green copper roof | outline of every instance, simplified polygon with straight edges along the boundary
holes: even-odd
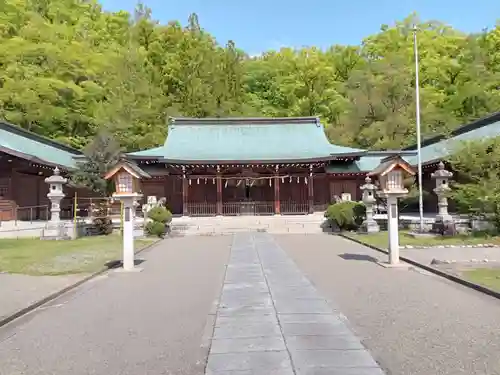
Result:
[[[421,151],[422,163],[429,163],[443,159],[452,154],[458,149],[459,149],[462,143],[467,141],[482,140],[486,138],[491,138],[500,136],[500,123],[499,114],[495,114],[487,118],[479,120],[473,123],[462,127],[453,132],[451,137],[447,139],[443,139],[436,142],[428,142],[431,144],[423,145]],[[417,165],[417,156],[413,156],[409,158],[409,163],[413,165]],[[417,147],[412,145],[412,149]]]
[[[318,119],[313,117],[305,118],[228,118],[206,119],[176,118],[172,120],[164,146],[128,154],[132,157],[160,157],[167,161],[191,163],[195,162],[264,161],[294,161],[320,159],[334,159],[336,155],[363,154],[363,150],[337,146],[330,144]]]
[[[324,170],[328,173],[351,173],[366,172],[371,171],[376,168],[385,157],[386,156],[363,156],[358,160],[350,162],[342,163],[337,163],[328,165]]]
[[[163,146],[159,146],[161,147],[156,147],[144,150],[128,153],[127,155],[131,156],[148,158],[146,157],[162,157],[163,153]]]
[[[73,157],[79,155],[79,151],[53,141],[30,132],[8,123],[0,122],[0,151],[28,160],[41,164],[50,165],[56,165],[68,168],[75,168],[75,162]]]

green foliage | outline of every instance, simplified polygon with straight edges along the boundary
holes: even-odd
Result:
[[[170,223],[172,219],[172,215],[170,211],[166,208],[165,207],[157,206],[148,211],[148,218],[154,221],[164,224],[168,224]]]
[[[168,224],[172,221],[172,215],[170,211],[166,208],[162,206],[157,206],[148,211],[147,217],[151,220],[146,225],[146,232],[151,235],[162,237],[164,236],[168,228]]]
[[[93,220],[92,222],[97,231],[97,235],[110,235],[113,231],[113,226],[112,219],[108,216],[109,208],[109,204],[108,200],[104,200],[94,204],[91,208],[92,212]]]
[[[363,221],[365,216],[366,208],[362,203],[358,202],[348,201],[344,201],[330,205],[325,213],[325,217],[332,223],[336,225],[340,230],[352,230],[356,229],[360,226]]]
[[[155,221],[151,221],[146,224],[146,231],[149,235],[154,236],[160,237],[160,238],[164,237],[166,229],[165,224]]]
[[[98,235],[108,235],[112,233],[113,231],[113,226],[112,219],[109,217],[103,217],[101,218],[97,218],[93,219],[93,224],[94,226],[97,230]]]
[[[77,162],[77,169],[71,173],[71,181],[76,185],[86,187],[102,196],[108,196],[112,190],[111,181],[107,181],[103,178],[106,172],[118,162],[121,154],[121,150],[118,144],[111,135],[105,132],[99,132],[90,144],[85,147],[84,152],[85,159]]]
[[[57,139],[80,149],[88,145],[100,130],[110,132],[125,150],[130,151],[160,145],[166,136],[165,117],[170,116],[319,116],[326,125],[326,133],[335,143],[373,149],[397,149],[415,142],[415,124],[414,75],[412,25],[418,23],[421,65],[422,129],[424,137],[450,131],[459,125],[500,108],[500,51],[500,25],[489,31],[475,35],[469,35],[437,22],[421,22],[414,15],[367,38],[355,46],[334,45],[324,51],[314,47],[269,51],[258,57],[250,57],[230,41],[223,47],[202,27],[196,15],[191,15],[185,27],[176,21],[163,25],[153,20],[151,10],[139,3],[134,13],[104,11],[96,1],[59,0],[43,1],[1,0],[0,25],[0,117],[29,130]]]
[[[500,168],[500,138],[491,138],[483,140],[470,142],[464,142],[461,146],[456,149],[454,154],[449,158],[449,162],[456,174],[455,182],[452,185],[452,190],[449,195],[454,201],[459,212],[488,220],[494,225],[497,231],[500,231],[500,176],[499,172]]]
[[[408,194],[404,197],[400,199],[398,207],[400,212],[401,211],[408,207],[418,207],[419,199],[419,188],[415,177],[411,177],[404,180],[403,183],[404,187],[408,190]],[[423,201],[428,200],[432,193],[424,189],[422,191]]]

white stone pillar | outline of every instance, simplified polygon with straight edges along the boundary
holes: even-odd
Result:
[[[398,204],[397,197],[391,196],[387,197],[388,219],[389,245],[389,265],[399,265],[399,239],[398,216]]]
[[[134,219],[133,209],[134,209],[134,198],[127,198],[123,200],[124,204],[124,210],[123,233],[123,269],[127,271],[133,270],[135,266],[134,239],[133,235]]]
[[[135,267],[134,231],[134,212],[136,200],[142,197],[140,194],[132,193],[130,194],[116,194],[112,197],[123,202],[123,254],[122,258],[123,266],[123,271],[135,271],[139,272],[143,269]]]

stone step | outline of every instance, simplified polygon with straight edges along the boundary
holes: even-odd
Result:
[[[231,234],[243,232],[250,232],[287,233],[323,233],[323,228],[324,218],[322,214],[315,214],[311,215],[297,215],[275,216],[249,216],[227,217],[189,217],[173,218],[171,226],[172,234],[181,236],[186,235],[218,235]]]

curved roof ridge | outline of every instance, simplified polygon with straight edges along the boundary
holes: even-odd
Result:
[[[365,154],[365,150],[333,145],[329,141],[318,117],[253,118],[236,118],[173,118],[169,129],[169,133],[163,146],[128,154],[132,157],[143,158],[149,157],[154,158],[161,152],[160,160],[190,163],[205,161],[217,163],[230,161],[255,162],[314,160],[334,160],[336,156],[355,157]]]
[[[462,125],[450,132],[451,138],[473,131],[492,124],[496,122],[500,121],[500,111],[498,111],[482,117],[466,124]],[[445,134],[439,134],[421,141],[421,147],[429,146],[437,143],[447,138]],[[403,148],[403,150],[413,150],[417,148],[417,143]]]
[[[11,133],[24,137],[43,144],[65,151],[76,155],[80,155],[81,151],[69,146],[51,139],[20,127],[0,119],[0,127]]]
[[[321,127],[319,117],[225,117],[215,118],[211,117],[203,118],[179,117],[170,117],[169,120],[170,125],[201,125],[240,125],[245,124],[250,125],[254,124],[258,125],[263,124],[275,125],[282,124],[309,124],[314,123]]]

